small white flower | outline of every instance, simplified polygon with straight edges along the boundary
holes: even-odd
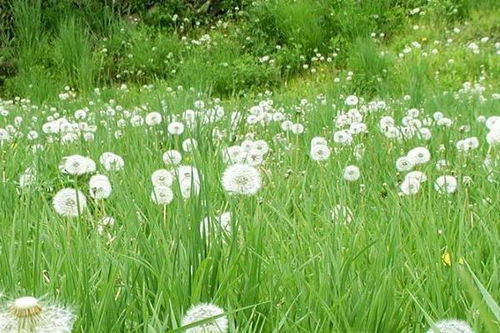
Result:
[[[421,183],[426,181],[427,179],[426,175],[423,172],[419,171],[411,171],[404,177],[407,179],[415,179]]]
[[[326,145],[328,144],[326,139],[323,137],[314,137],[311,141],[311,147],[317,145]]]
[[[430,159],[431,155],[428,149],[424,147],[418,147],[409,151],[407,155],[408,158],[414,165],[427,163]]]
[[[92,159],[79,155],[71,155],[63,158],[63,160],[59,166],[59,170],[63,173],[71,175],[77,175],[77,176],[89,173],[95,172],[96,168],[96,164]]]
[[[161,124],[162,118],[161,114],[157,112],[152,112],[148,114],[147,113],[145,120],[147,125],[149,126],[153,126]]]
[[[414,166],[413,162],[408,157],[404,156],[400,157],[396,160],[396,169],[399,171],[407,171],[411,170]]]
[[[431,328],[425,333],[474,333],[472,329],[466,322],[458,320],[453,319],[451,320],[443,320],[436,323],[434,325],[439,330],[433,330],[435,329]]]
[[[113,153],[109,152],[105,152],[100,156],[99,160],[100,162],[106,170],[111,171],[118,171],[123,169],[124,167],[124,162],[123,158]]]
[[[260,151],[263,156],[267,154],[269,151],[269,146],[266,141],[262,140],[256,140],[258,141],[254,141],[252,145],[252,150],[255,150]]]
[[[302,134],[304,131],[304,126],[302,124],[298,123],[292,125],[291,130],[292,133],[298,135],[298,134]]]
[[[90,196],[95,199],[99,200],[103,199],[107,199],[111,194],[112,190],[111,184],[107,176],[103,175],[95,175],[90,178],[89,183],[89,188]]]
[[[345,180],[353,182],[358,180],[360,177],[361,176],[360,171],[358,167],[354,165],[350,165],[345,168],[343,173],[343,177]]]
[[[353,106],[358,104],[359,100],[357,96],[353,95],[349,95],[345,100],[345,104],[349,106]]]
[[[400,185],[400,189],[403,194],[408,195],[413,195],[418,193],[420,188],[420,182],[418,179],[414,178],[405,178],[401,184]]]
[[[222,231],[227,235],[231,235],[231,212],[225,212],[214,219],[210,218],[211,217],[206,217],[201,221],[200,226],[200,232],[202,236],[207,235],[215,229],[215,231]]]
[[[197,196],[199,194],[200,190],[200,185],[199,180],[195,179],[186,179],[188,178],[180,180],[179,185],[181,194],[184,199],[187,199],[193,196]]]
[[[457,187],[457,180],[454,176],[448,175],[444,175],[446,176],[441,176],[437,178],[434,185],[436,190],[440,193],[452,193],[456,191]]]
[[[68,309],[55,306],[42,304],[37,298],[26,296],[15,300],[8,306],[8,311],[0,313],[0,332],[5,333],[26,333],[30,332],[45,333],[71,333],[75,319],[74,313]]]
[[[182,320],[181,325],[186,326],[201,321],[212,318],[214,319],[194,327],[190,328],[185,331],[187,333],[226,333],[228,330],[228,320],[224,313],[222,309],[213,304],[204,303],[195,305],[188,309]]]
[[[57,192],[53,199],[52,203],[55,210],[59,215],[66,217],[76,217],[80,215],[85,209],[87,205],[86,197],[82,192],[71,188],[65,188]]]
[[[185,165],[180,165],[176,170],[176,175],[180,183],[181,181],[187,180],[191,181],[192,180],[197,183],[201,182],[200,181],[199,173],[197,168],[193,166]]]
[[[351,134],[349,131],[345,130],[341,130],[334,133],[333,138],[334,142],[337,143],[345,145],[347,145],[351,143],[353,139]]]
[[[293,122],[289,120],[286,120],[281,123],[281,129],[286,132],[289,131],[291,131],[293,126],[294,126]]]
[[[319,144],[318,144],[311,146],[310,154],[311,158],[315,161],[324,161],[328,159],[330,155],[330,150],[328,146]]]
[[[222,185],[225,191],[231,194],[252,195],[256,194],[262,185],[259,171],[255,168],[249,165],[241,164],[235,164],[228,167],[224,172],[222,178]]]
[[[245,163],[252,166],[256,166],[261,165],[264,161],[264,156],[263,156],[261,151],[254,149],[253,149],[247,153],[245,159]]]
[[[155,204],[160,205],[166,205],[170,204],[173,200],[174,197],[173,192],[169,187],[163,186],[155,186],[152,192],[151,193],[151,199]]]
[[[19,180],[19,186],[22,188],[28,187],[35,183],[36,179],[37,179],[35,170],[31,168],[28,168],[20,175]]]
[[[167,165],[176,165],[180,163],[182,159],[182,156],[180,152],[176,150],[169,150],[164,153],[162,158],[164,163]]]
[[[167,126],[167,130],[170,134],[175,135],[180,135],[184,132],[184,128],[185,128],[184,124],[180,122],[172,122]]]
[[[155,171],[154,171],[151,177],[151,180],[153,184],[153,186],[162,186],[171,187],[173,183],[174,179],[174,175],[169,171],[164,169],[160,169]]]
[[[194,151],[197,147],[198,146],[198,142],[194,139],[192,138],[188,138],[182,142],[182,147],[185,152],[190,152]]]

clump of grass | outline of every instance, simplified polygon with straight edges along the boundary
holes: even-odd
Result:
[[[391,56],[385,53],[382,49],[378,47],[372,39],[368,38],[358,38],[353,44],[349,51],[350,56],[347,62],[348,68],[354,72],[354,81],[353,83],[359,93],[371,95],[374,94],[380,94],[382,89],[384,88],[384,82],[391,68],[392,63]]]
[[[73,18],[69,18],[61,21],[58,35],[54,43],[56,62],[62,76],[66,78],[67,82],[73,87],[87,91],[94,87],[96,71],[96,67],[93,57],[92,48],[86,31],[82,27],[80,22]]]

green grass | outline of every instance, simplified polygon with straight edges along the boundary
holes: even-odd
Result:
[[[498,115],[499,71],[495,34],[498,29],[495,4],[458,3],[469,23],[448,16],[437,19],[449,2],[432,3],[428,16],[404,17],[405,5],[386,12],[379,23],[363,21],[364,14],[377,12],[392,4],[386,1],[348,8],[352,11],[357,30],[346,34],[348,11],[335,16],[333,26],[341,33],[330,41],[326,21],[313,21],[329,11],[319,13],[313,2],[272,1],[247,11],[274,24],[251,31],[245,18],[189,32],[185,41],[182,33],[112,22],[105,40],[75,17],[66,16],[52,36],[37,32],[41,25],[36,10],[17,1],[18,28],[25,32],[15,41],[21,50],[19,73],[8,80],[6,94],[1,101],[0,130],[7,129],[11,138],[0,142],[0,304],[2,313],[13,298],[29,295],[73,309],[77,317],[74,332],[179,332],[185,310],[198,302],[213,302],[225,310],[230,321],[230,332],[424,332],[436,321],[449,318],[465,319],[477,332],[498,332],[500,225],[499,145],[490,147],[485,140],[487,129],[476,117]],[[259,169],[264,185],[255,197],[230,196],[222,189],[221,178],[225,168],[220,151],[250,137],[267,141],[271,149]],[[166,167],[161,157],[167,149],[181,149],[181,142],[189,137],[198,140],[197,150],[183,153],[182,164],[197,166],[202,177],[200,194],[183,201],[178,184],[173,185],[174,201],[163,208],[150,201],[152,172]],[[420,109],[420,121],[439,111],[454,121],[449,128],[429,124],[433,137],[428,141],[414,137],[402,140],[388,140],[377,127],[382,116],[393,116],[398,125],[411,107]],[[334,144],[335,116],[352,108],[343,102],[352,93],[360,97],[360,111],[373,100],[386,101],[387,109],[362,113],[369,132],[354,137],[352,146]],[[113,189],[110,199],[98,203],[89,197],[88,175],[77,177],[62,174],[58,168],[65,155],[81,154],[96,160],[98,172],[109,176]],[[417,146],[428,147],[432,161],[415,168],[429,177],[415,196],[400,196],[399,186],[406,173],[396,171],[395,160]],[[279,123],[230,126],[232,111],[248,116],[252,107],[264,101],[306,129],[300,136],[282,130]],[[220,121],[188,129],[178,138],[167,133],[168,118],[192,108],[202,99],[206,110],[220,105],[226,112]],[[82,126],[96,125],[95,140],[60,143],[61,134],[44,134],[41,127],[52,117],[63,117]],[[78,218],[59,217],[52,206],[53,196],[64,187],[79,188],[88,198],[88,207]],[[214,216],[231,211],[232,234],[211,233],[208,238],[199,233],[201,219]],[[327,161],[318,164],[309,155],[311,138],[325,136],[333,153]],[[125,158],[125,170],[108,173],[98,161],[102,152],[113,152]],[[459,185],[455,194],[441,195],[434,188],[434,180],[444,174],[457,176]],[[153,110],[162,113],[163,123],[157,126],[132,126],[126,112],[143,117]],[[480,148],[463,155],[456,150],[456,141],[476,135]],[[339,204],[352,210],[352,222],[333,221],[329,210]],[[98,220],[109,215],[117,220],[109,232],[111,239],[97,232]],[[361,169],[361,179],[351,183],[341,178],[345,166],[353,164]],[[29,167],[36,171],[36,181],[26,189],[19,186],[19,176]],[[482,93],[459,93],[466,81],[483,86]],[[490,176],[482,163],[488,155],[497,165]],[[434,166],[439,159],[447,159],[450,168],[440,171]],[[364,145],[364,158],[355,159],[355,145]],[[87,119],[75,120],[74,112],[87,108]],[[77,96],[60,99],[67,85]],[[467,48],[470,42],[479,44],[479,55]],[[195,43],[206,32],[211,41]],[[36,131],[40,136],[30,141],[28,132]],[[373,27],[391,27],[386,31],[369,31]],[[219,139],[212,135],[215,130],[223,132]],[[273,61],[260,61],[267,54]],[[326,49],[313,50],[318,43]]]

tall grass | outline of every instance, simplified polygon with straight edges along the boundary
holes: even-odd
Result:
[[[384,82],[391,68],[392,62],[391,56],[383,53],[383,49],[378,47],[372,39],[368,38],[357,38],[354,42],[349,51],[350,56],[347,62],[347,66],[355,73],[354,80],[354,84],[358,92],[361,93],[371,95],[380,95],[385,87]]]
[[[39,58],[41,50],[39,46],[44,42],[42,17],[41,0],[14,0],[12,5],[13,9],[13,18],[15,34],[15,41],[20,67],[22,71],[29,70],[30,66],[34,64]]]
[[[84,29],[79,21],[73,18],[69,18],[61,21],[58,36],[54,42],[55,54],[57,62],[60,67],[62,75],[72,87],[88,91],[94,87],[95,77],[97,71],[95,62],[94,62],[92,49],[87,32]]]

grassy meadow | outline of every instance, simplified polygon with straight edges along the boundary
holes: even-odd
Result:
[[[12,0],[0,5],[0,333],[129,332],[248,333],[287,332],[390,333],[394,332],[491,333],[500,332],[500,41],[499,5],[494,1],[327,0],[209,1],[62,1]],[[438,322],[450,319],[465,321],[458,326]],[[188,311],[200,303],[214,304],[198,311]]]

